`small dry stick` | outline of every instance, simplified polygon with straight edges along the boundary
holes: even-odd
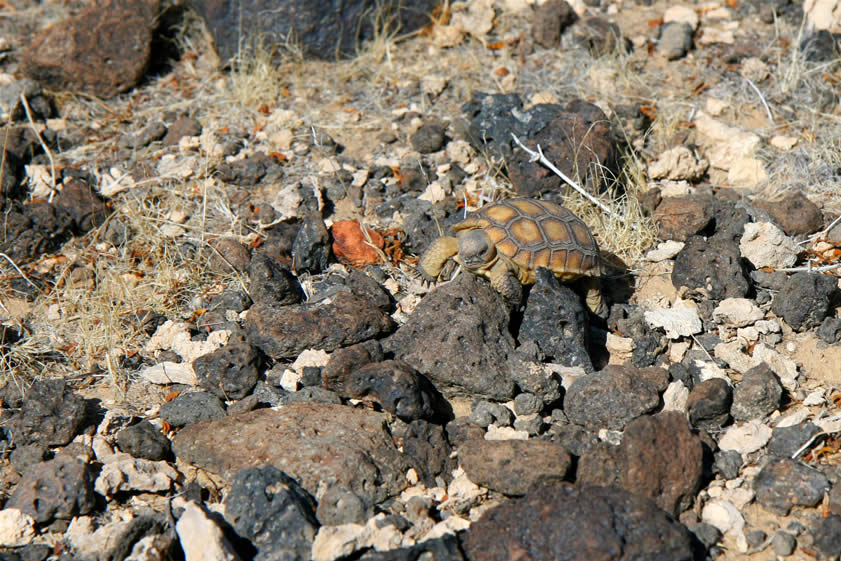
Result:
[[[56,177],[55,162],[52,154],[35,125],[28,102],[24,94],[20,93],[20,98],[29,123],[41,146],[47,155],[51,165],[51,177],[52,181],[50,197],[48,202],[52,202],[54,196],[57,190],[56,187]]]
[[[841,215],[840,215],[830,223],[827,227],[806,239],[798,243],[798,245],[803,245],[814,241],[824,236],[834,227],[841,221]]]
[[[42,292],[40,288],[27,277],[26,275],[18,266],[8,255],[4,253],[0,253],[0,257],[5,258],[12,266],[21,276],[25,280],[33,287],[40,292]]]
[[[623,218],[619,216],[603,203],[594,197],[561,171],[549,160],[545,157],[539,144],[536,147],[536,151],[530,149],[523,144],[515,134],[511,133],[511,135],[517,145],[530,155],[530,162],[538,161],[561,178],[577,191],[607,214],[625,223]],[[636,228],[636,225],[631,226]]]
[[[772,115],[770,108],[765,99],[763,95],[759,89],[752,80],[746,79],[747,82],[753,89],[759,97],[760,100],[766,111],[768,118],[772,125],[776,125]]]
[[[800,272],[805,271],[809,272],[818,273],[830,271],[835,270],[841,268],[841,263],[836,263],[817,267],[813,267],[810,265],[798,267],[783,268],[775,269],[776,272]]]

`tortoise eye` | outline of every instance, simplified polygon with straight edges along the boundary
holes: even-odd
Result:
[[[459,254],[466,265],[475,265],[488,262],[493,259],[496,253],[496,249],[492,241],[484,230],[471,230],[462,235],[459,239]]]

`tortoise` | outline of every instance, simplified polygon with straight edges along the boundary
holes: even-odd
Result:
[[[452,258],[470,272],[489,279],[493,288],[512,301],[519,301],[521,293],[521,285],[535,283],[537,267],[545,267],[563,282],[582,278],[585,286],[587,306],[598,315],[603,316],[606,310],[600,289],[601,261],[598,245],[589,229],[582,220],[564,207],[550,202],[526,198],[511,198],[487,205],[454,226],[456,237],[441,237],[431,244],[418,261],[418,270],[425,279],[432,282],[439,276],[447,260]]]

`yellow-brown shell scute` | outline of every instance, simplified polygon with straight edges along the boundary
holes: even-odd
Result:
[[[498,252],[509,258],[526,273],[528,277],[533,277],[533,271],[539,267],[547,267],[564,280],[569,280],[584,275],[597,277],[600,273],[600,262],[598,245],[586,224],[566,208],[553,203],[523,198],[513,198],[490,204],[455,226],[456,230],[479,228],[484,229],[496,245]]]

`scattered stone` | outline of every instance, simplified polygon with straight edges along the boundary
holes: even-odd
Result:
[[[394,525],[396,521],[387,519],[385,514],[380,513],[363,525],[353,524],[347,524],[339,526],[325,526],[320,529],[314,540],[311,560],[316,561],[336,561],[346,558],[355,552],[367,548],[373,548],[377,550],[391,551],[402,545],[403,537],[401,531]]]
[[[742,130],[715,119],[702,111],[695,116],[695,129],[699,146],[704,150],[704,154],[709,161],[712,168],[727,171],[734,167],[744,166],[756,162],[751,157],[757,150],[761,142],[760,137],[754,133]],[[749,184],[741,185],[731,182],[731,186],[752,186]]]
[[[498,400],[510,399],[514,392],[514,383],[507,361],[514,349],[514,341],[508,329],[509,316],[502,298],[486,281],[473,275],[459,275],[454,281],[437,287],[425,296],[406,321],[384,344],[384,349],[412,366],[430,379],[445,396],[450,397],[461,393]]]
[[[42,462],[46,458],[47,447],[45,443],[39,443],[21,446],[16,446],[9,456],[9,460],[16,471],[20,474],[26,473],[30,467]]]
[[[648,173],[651,179],[666,179],[674,181],[695,181],[701,178],[710,165],[706,160],[697,158],[693,152],[684,146],[678,146],[660,154],[657,159],[648,166]],[[703,197],[698,200],[703,201]]]
[[[105,202],[86,181],[75,178],[65,183],[54,200],[53,204],[56,210],[64,211],[72,220],[73,229],[75,234],[82,234],[102,224],[111,212]]]
[[[304,272],[317,275],[327,268],[331,253],[330,235],[322,219],[316,215],[304,220],[293,242],[292,253],[293,262],[292,267],[296,274]]]
[[[699,15],[695,10],[687,6],[675,5],[671,5],[664,11],[663,18],[664,23],[677,22],[688,24],[693,31],[698,28],[699,20]]]
[[[135,458],[127,454],[116,453],[101,459],[103,464],[102,469],[95,482],[95,489],[97,493],[109,498],[120,492],[168,492],[173,482],[180,476],[166,461],[155,462],[143,459]]]
[[[797,245],[773,224],[766,222],[760,223],[749,223],[745,225],[743,234],[739,246],[742,255],[752,263],[755,268],[769,267],[776,269],[790,267],[796,262],[799,249]]]
[[[813,544],[820,554],[819,559],[834,559],[838,554],[841,549],[841,516],[834,514],[822,519],[817,523],[817,527],[812,530],[813,540]]]
[[[215,419],[225,417],[226,413],[224,405],[220,399],[211,393],[199,391],[181,393],[173,399],[163,404],[160,409],[160,417],[173,427],[182,427],[206,419]]]
[[[744,327],[752,324],[764,318],[764,313],[752,300],[745,298],[728,298],[721,301],[713,311],[713,319],[716,323],[723,324],[729,327]]]
[[[342,220],[333,223],[330,230],[333,240],[332,249],[333,253],[340,262],[348,264],[356,268],[363,268],[369,265],[375,265],[381,262],[381,252],[376,249],[382,250],[385,242],[381,234],[372,229],[362,226],[357,220]]]
[[[166,125],[160,121],[153,121],[134,134],[128,134],[119,138],[118,143],[118,147],[132,150],[136,150],[147,146],[154,142],[162,139],[167,131]]]
[[[36,536],[35,525],[35,520],[29,515],[15,508],[8,507],[0,510],[0,547],[20,547],[31,543]]]
[[[262,182],[269,183],[274,183],[279,180],[283,173],[281,162],[274,157],[261,152],[258,152],[242,159],[224,163],[218,166],[215,176],[222,182],[243,187],[252,187]]]
[[[724,450],[716,453],[714,457],[714,468],[725,480],[731,480],[738,477],[742,466],[743,460],[741,454],[734,450]]]
[[[267,561],[273,559],[310,559],[312,544],[318,529],[318,523],[315,517],[315,504],[311,496],[291,478],[273,466],[242,469],[233,479],[230,491],[224,499],[225,517],[241,536],[249,540],[258,550],[255,561]]]
[[[687,405],[690,421],[693,426],[700,429],[719,429],[727,423],[730,417],[730,411],[733,400],[733,390],[726,380],[719,378],[712,378],[698,383],[690,392]]]
[[[788,514],[792,507],[799,506],[813,507],[820,503],[824,495],[830,488],[829,481],[822,473],[798,461],[788,458],[777,458],[772,460],[759,472],[754,481],[754,489],[756,493],[756,500],[759,504],[777,514],[784,516]]]
[[[180,117],[173,122],[168,128],[162,142],[164,146],[177,146],[183,137],[196,137],[202,134],[202,124],[196,119],[189,117]]]
[[[630,42],[624,38],[618,25],[600,17],[589,17],[577,22],[571,29],[574,42],[581,45],[589,50],[592,56],[597,57],[630,50]]]
[[[510,426],[513,422],[514,416],[510,409],[501,404],[480,400],[474,404],[473,409],[470,415],[470,421],[479,427],[486,428],[493,424],[502,427]]]
[[[23,55],[22,68],[25,74],[52,90],[68,90],[81,91],[103,98],[113,97],[134,87],[144,75],[150,62],[153,34],[160,8],[157,0],[126,3],[115,0],[102,0],[79,14],[47,27],[34,38]]]
[[[727,239],[713,237],[708,240],[700,236],[692,236],[687,241],[685,246],[676,257],[672,277],[672,282],[676,289],[685,286],[690,289],[690,294],[716,301],[731,297],[744,298],[748,295],[749,285],[737,244]]]
[[[779,409],[782,401],[783,389],[779,379],[766,364],[762,363],[746,372],[741,383],[737,384],[733,392],[733,403],[730,412],[737,421],[761,419]]]
[[[693,43],[692,39],[693,33],[692,27],[686,23],[680,22],[665,22],[660,28],[660,35],[657,45],[657,52],[662,55],[668,60],[676,60],[684,57],[688,51],[692,49]]]
[[[135,457],[155,461],[165,460],[171,458],[171,444],[169,439],[156,427],[145,419],[136,424],[122,429],[117,433],[116,440],[121,450]]]
[[[772,432],[770,428],[763,424],[752,421],[742,424],[733,426],[726,430],[719,440],[719,448],[722,450],[735,450],[744,456],[760,449],[767,444],[771,437]]]
[[[257,252],[251,259],[249,269],[249,291],[255,303],[274,303],[278,305],[290,305],[302,302],[304,295],[299,283],[292,273],[275,259]]]
[[[822,431],[820,428],[811,422],[805,421],[795,425],[783,427],[777,427],[773,429],[771,438],[767,448],[769,454],[773,457],[783,457],[792,458],[795,453],[814,436]]]
[[[690,528],[690,529],[697,539],[708,549],[713,547],[723,538],[721,531],[716,527],[711,524],[701,522]]]
[[[84,422],[87,411],[86,402],[71,390],[64,380],[59,378],[38,378],[33,381],[24,398],[18,392],[16,385],[8,384],[2,396],[3,405],[10,409],[1,410],[3,427],[16,446],[24,446],[30,444],[38,444],[48,446],[62,446],[67,444],[74,438]]]
[[[462,541],[464,551],[468,559],[485,561],[510,560],[513,552],[526,552],[531,559],[557,559],[560,551],[570,559],[668,559],[674,561],[693,559],[689,532],[650,501],[620,489],[591,486],[577,487],[566,482],[554,485],[537,487],[521,500],[506,502],[488,511],[466,531]]]
[[[532,36],[535,42],[546,49],[557,49],[561,46],[560,41],[563,33],[578,17],[572,7],[564,0],[548,0],[536,6],[532,21]]]
[[[317,493],[321,481],[330,481],[355,493],[368,504],[373,505],[399,493],[406,485],[405,474],[410,466],[409,458],[400,453],[386,428],[386,414],[338,405],[302,403],[288,405],[279,410],[260,409],[226,418],[199,422],[185,427],[174,437],[173,446],[176,457],[209,471],[229,478],[241,469],[263,465],[273,465],[297,480],[311,494]],[[258,440],[262,443],[259,454],[243,454]]]
[[[23,477],[12,495],[3,507],[16,509],[30,516],[40,525],[51,521],[55,518],[68,519],[76,515],[91,512],[95,505],[92,476],[88,465],[79,459],[62,454],[52,460],[38,464],[30,469]]]
[[[771,309],[776,315],[783,318],[787,324],[797,331],[807,330],[819,326],[827,316],[833,296],[838,290],[836,278],[826,275],[804,271],[791,275],[775,297]]]
[[[819,207],[812,202],[799,191],[777,202],[769,202],[757,199],[753,204],[758,208],[767,212],[771,217],[783,230],[787,235],[792,236],[811,233],[820,229],[823,224],[823,217]]]
[[[644,312],[644,318],[650,327],[664,329],[668,338],[673,339],[677,339],[683,337],[687,337],[701,332],[703,328],[696,306],[685,305],[676,305],[671,308],[664,308],[654,309]]]
[[[771,543],[775,554],[783,557],[791,555],[794,551],[797,545],[796,537],[784,531],[780,530],[774,536]]]
[[[403,453],[411,457],[415,464],[415,470],[422,481],[429,487],[439,485],[442,480],[449,480],[456,463],[451,457],[452,449],[447,441],[445,432],[442,426],[422,420],[416,420],[409,423],[396,423],[392,425],[392,436]]]
[[[561,284],[551,271],[542,267],[536,270],[536,282],[529,294],[518,335],[520,345],[534,341],[546,361],[572,367],[579,366],[589,373],[594,369],[588,352],[589,344],[589,329],[588,314],[583,305],[580,297],[570,288]]]
[[[249,271],[251,255],[248,249],[240,242],[232,238],[225,237],[216,239],[210,242],[211,250],[208,261],[208,268],[212,271],[218,274],[230,274],[232,270],[240,273]]]
[[[764,547],[761,547],[767,538],[767,534],[761,530],[753,530],[745,534],[746,542],[747,546],[751,549],[759,548],[764,550]]]
[[[701,441],[692,431],[683,414],[675,412],[666,412],[653,416],[644,416],[631,421],[625,429],[620,447],[620,485],[629,491],[651,498],[659,507],[675,516],[691,507],[702,481],[703,473],[703,447]]]
[[[390,313],[394,311],[394,300],[390,293],[376,280],[364,272],[357,270],[353,270],[345,279],[346,286],[356,295],[368,299],[374,303],[378,308],[384,312]]]
[[[458,538],[454,535],[448,534],[438,538],[427,539],[411,547],[379,552],[370,550],[359,556],[358,561],[419,561],[423,560],[436,561],[464,561]],[[453,516],[438,524],[446,524],[451,520],[457,520],[458,516]]]
[[[829,344],[833,344],[841,341],[841,318],[831,317],[826,317],[818,329],[817,334],[820,339]]]
[[[683,248],[685,244],[683,242],[679,242],[672,240],[668,240],[659,243],[657,248],[648,251],[645,256],[646,259],[653,262],[659,262],[674,258]]]
[[[356,370],[367,364],[383,361],[385,357],[379,341],[371,340],[336,350],[330,357],[322,372],[322,384],[327,390],[339,391],[347,378]]]
[[[731,502],[720,499],[713,499],[705,504],[702,510],[701,517],[704,522],[717,528],[723,534],[730,533],[737,536],[743,532],[745,521],[738,509]]]
[[[317,519],[323,526],[336,526],[344,524],[364,524],[370,514],[365,504],[358,495],[340,486],[330,486],[323,494],[318,502],[317,509],[315,513]]]
[[[521,393],[516,396],[514,400],[514,411],[518,416],[525,415],[537,414],[543,409],[544,403],[540,397],[530,393]]]
[[[422,154],[428,154],[436,152],[440,150],[444,147],[446,140],[446,129],[443,124],[436,122],[429,122],[423,124],[410,138],[411,145],[416,151]]]
[[[471,440],[462,444],[458,451],[460,465],[472,482],[507,495],[517,496],[526,494],[534,485],[547,481],[560,481],[565,478],[571,465],[571,457],[565,448],[552,442],[530,440],[526,441],[514,440],[491,441],[485,440]]]
[[[228,344],[195,360],[193,364],[193,368],[198,378],[198,385],[221,398],[227,400],[236,400],[241,399],[250,393],[256,385],[263,361],[259,352],[247,341],[243,338],[237,337],[229,340]]]
[[[628,423],[640,416],[655,410],[660,404],[660,392],[666,389],[667,381],[660,385],[642,375],[640,369],[622,365],[610,365],[601,371],[579,378],[569,387],[564,400],[564,411],[572,422],[592,430],[606,429],[615,430],[623,430]]]
[[[192,502],[183,501],[183,511],[175,526],[175,530],[186,561],[198,561],[208,559],[223,561],[239,561],[240,558],[234,547],[228,540],[214,518],[200,506]]]
[[[383,335],[391,331],[395,323],[370,301],[347,292],[337,292],[333,297],[319,302],[288,306],[266,303],[257,303],[249,311],[243,323],[250,341],[272,359],[293,358],[305,349],[318,349],[331,351]]]

